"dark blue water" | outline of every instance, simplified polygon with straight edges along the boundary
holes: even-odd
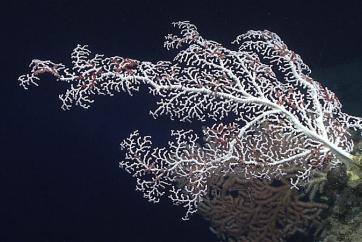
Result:
[[[61,111],[58,95],[65,87],[46,76],[38,88],[32,87],[30,91],[25,91],[18,86],[17,78],[28,71],[27,66],[33,58],[47,59],[70,64],[69,54],[77,44],[87,44],[95,52],[109,56],[118,55],[148,61],[167,60],[173,57],[173,52],[167,52],[163,47],[163,36],[171,31],[171,21],[188,20],[198,26],[199,31],[204,37],[229,46],[234,37],[250,29],[260,30],[267,29],[277,33],[291,49],[300,54],[312,70],[312,75],[335,92],[344,106],[344,111],[361,117],[362,89],[362,4],[359,0],[341,1],[279,1],[172,1],[71,1],[14,1],[0,4],[1,48],[0,170],[0,242],[32,241],[37,242],[122,242],[184,242],[219,241],[208,229],[208,223],[197,215],[187,222],[180,220],[184,213],[183,208],[173,206],[166,200],[156,205],[146,202],[140,193],[134,191],[135,181],[126,173],[118,168],[118,162],[123,158],[118,143],[136,128],[153,135],[159,143],[167,142],[170,128],[200,128],[200,123],[183,124],[169,121],[166,116],[154,121],[147,112],[154,107],[153,99],[143,93],[131,98],[126,95],[119,95],[115,97],[100,97],[90,110],[75,108],[67,112]]]

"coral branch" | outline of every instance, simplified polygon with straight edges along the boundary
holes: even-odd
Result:
[[[50,61],[32,60],[30,74],[19,77],[20,85],[26,89],[32,84],[37,85],[40,74],[49,73],[59,81],[70,84],[69,90],[59,96],[62,102],[62,109],[67,110],[75,106],[89,108],[97,95],[113,95],[120,92],[127,92],[130,96],[142,86],[148,86],[150,94],[159,98],[156,109],[150,112],[154,118],[167,114],[171,119],[183,121],[202,120],[211,120],[216,123],[203,131],[205,144],[201,146],[197,136],[191,131],[172,131],[172,140],[166,148],[153,148],[150,137],[140,137],[137,131],[121,144],[127,155],[119,165],[137,178],[137,187],[149,201],[158,202],[163,195],[167,194],[175,204],[181,204],[187,208],[186,218],[197,210],[198,205],[206,195],[208,178],[216,173],[220,176],[233,174],[245,179],[256,178],[270,179],[288,176],[294,188],[303,181],[307,181],[314,172],[328,169],[342,162],[349,165],[353,164],[353,157],[350,153],[353,148],[353,142],[350,136],[350,129],[362,130],[361,118],[349,116],[341,111],[342,106],[335,94],[310,77],[309,67],[303,62],[300,56],[288,48],[278,35],[269,31],[250,31],[237,37],[233,43],[237,46],[236,50],[231,50],[214,41],[204,39],[199,33],[194,25],[188,22],[177,22],[173,25],[180,30],[179,34],[166,36],[165,47],[178,51],[173,61],[161,61],[154,63],[116,56],[106,57],[97,54],[93,57],[87,46],[78,45],[71,55],[72,67],[54,63]],[[233,122],[226,124],[222,123],[226,117],[233,118]]]

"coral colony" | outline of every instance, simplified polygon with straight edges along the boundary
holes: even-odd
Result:
[[[151,137],[140,135],[139,131],[135,131],[120,144],[127,154],[119,166],[137,178],[136,189],[142,192],[146,199],[157,203],[162,196],[168,196],[174,204],[183,205],[187,210],[184,220],[197,211],[200,203],[206,199],[211,178],[220,177],[233,177],[246,182],[251,179],[264,180],[287,180],[291,187],[297,188],[305,184],[318,172],[325,172],[342,163],[348,167],[359,165],[351,153],[353,146],[351,130],[362,131],[362,118],[350,116],[341,111],[342,106],[335,94],[310,77],[310,69],[302,60],[300,56],[288,48],[277,34],[267,31],[250,31],[240,35],[232,42],[235,46],[234,50],[227,49],[217,42],[205,39],[201,36],[194,25],[187,22],[177,22],[173,24],[180,31],[178,35],[168,34],[164,45],[167,49],[176,49],[178,52],[172,61],[147,62],[117,56],[107,57],[97,54],[93,56],[87,46],[78,45],[71,54],[72,68],[46,60],[33,60],[30,65],[31,73],[19,77],[20,85],[27,90],[30,84],[37,85],[41,73],[50,73],[59,81],[70,83],[70,88],[63,94],[59,95],[64,111],[76,106],[88,109],[97,95],[113,95],[120,92],[126,92],[131,95],[139,90],[141,86],[148,86],[150,94],[159,98],[156,109],[149,113],[155,118],[167,114],[172,120],[187,121],[197,120],[204,121],[211,121],[215,124],[203,129],[203,137],[199,137],[193,130],[171,130],[171,139],[166,147],[158,148],[152,146]]]

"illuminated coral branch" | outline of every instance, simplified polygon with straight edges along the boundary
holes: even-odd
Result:
[[[177,22],[173,25],[180,30],[180,34],[166,36],[165,48],[178,50],[174,60],[154,63],[116,56],[107,58],[102,55],[91,56],[87,46],[78,45],[71,54],[73,67],[47,61],[33,60],[31,64],[31,73],[20,77],[20,85],[27,89],[30,84],[36,84],[41,73],[50,73],[60,81],[69,83],[71,88],[59,96],[64,110],[70,109],[74,105],[89,109],[96,95],[113,95],[119,92],[133,93],[139,91],[140,86],[147,86],[151,94],[159,98],[156,109],[150,112],[155,119],[163,114],[180,121],[211,120],[217,123],[204,130],[205,145],[200,147],[197,135],[190,131],[181,130],[172,132],[173,139],[166,148],[153,148],[150,137],[140,137],[137,131],[121,143],[126,152],[126,159],[120,163],[121,167],[137,177],[137,190],[141,190],[149,201],[158,202],[160,197],[166,194],[177,204],[181,204],[188,209],[186,218],[197,210],[198,204],[206,194],[208,177],[212,174],[224,175],[232,173],[244,178],[277,178],[293,173],[290,180],[294,188],[302,181],[307,181],[314,171],[326,169],[342,162],[352,164],[352,154],[353,142],[349,134],[351,129],[362,130],[362,119],[341,112],[341,105],[334,93],[310,77],[310,71],[299,55],[290,50],[276,34],[269,31],[250,31],[237,37],[233,43],[237,46],[236,50],[227,49],[217,42],[204,39],[198,32],[196,27],[188,22]],[[221,123],[226,117],[233,118],[233,122],[228,124]]]

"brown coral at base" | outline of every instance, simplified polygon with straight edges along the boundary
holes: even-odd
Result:
[[[320,214],[323,208],[327,208],[325,204],[315,202],[306,200],[294,189],[290,189],[290,183],[282,181],[264,181],[256,179],[246,180],[241,180],[234,176],[229,176],[215,179],[210,185],[209,194],[205,200],[200,203],[199,210],[200,214],[211,223],[211,229],[221,240],[231,242],[281,242],[297,232],[303,232],[310,228],[319,224]]]

